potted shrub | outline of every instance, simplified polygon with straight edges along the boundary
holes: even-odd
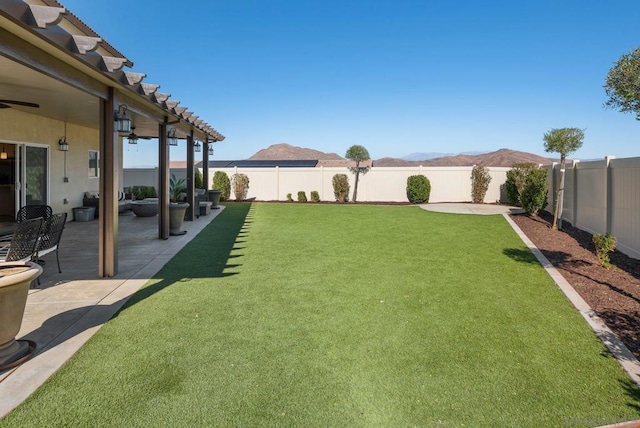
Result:
[[[172,173],[170,180],[170,202],[169,211],[170,235],[174,236],[178,235],[182,235],[186,233],[182,228],[186,211],[190,204],[186,202],[181,201],[186,190],[186,185],[185,187],[186,180],[183,178],[179,179]]]

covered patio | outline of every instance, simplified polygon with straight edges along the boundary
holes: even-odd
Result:
[[[221,207],[207,216],[202,216],[194,221],[185,223],[186,234],[167,241],[157,240],[157,217],[138,217],[129,212],[119,216],[119,239],[118,248],[121,260],[119,273],[111,278],[96,278],[98,244],[96,239],[98,226],[98,221],[68,223],[63,233],[59,253],[62,273],[58,273],[55,254],[51,253],[43,257],[45,263],[39,286],[34,283],[30,291],[24,318],[18,338],[34,341],[37,345],[35,356],[17,368],[0,373],[0,412],[0,418],[25,399],[87,341],[100,326],[115,314],[128,298],[159,271],[162,266],[187,244],[225,209]]]
[[[160,177],[156,186],[159,200],[159,215],[156,222],[156,239],[169,239],[169,146],[177,144],[177,140],[186,140],[187,176],[186,191],[188,203],[195,206],[194,166],[197,149],[202,148],[202,160],[207,164],[209,154],[208,145],[225,139],[215,129],[166,93],[160,92],[158,84],[143,83],[147,74],[128,70],[134,63],[56,0],[0,0],[0,204],[0,221],[9,221],[23,205],[40,204],[50,205],[55,213],[67,212],[71,218],[72,208],[81,206],[84,193],[90,190],[99,194],[99,218],[95,232],[97,271],[98,277],[118,277],[120,269],[127,269],[127,262],[120,263],[118,249],[118,193],[123,191],[122,180],[123,143],[140,138],[149,138],[157,142]],[[186,220],[193,221],[195,216],[193,211],[187,211]],[[209,182],[205,167],[205,183]]]

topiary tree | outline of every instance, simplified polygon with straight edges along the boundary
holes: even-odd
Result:
[[[335,174],[332,179],[332,183],[334,192],[335,200],[338,202],[344,203],[348,201],[348,197],[350,188],[349,183],[348,176],[345,174]]]
[[[306,193],[303,191],[298,191],[297,196],[298,203],[299,202],[307,202],[307,200]]]
[[[552,129],[543,135],[545,151],[550,152],[555,152],[560,154],[560,182],[556,192],[556,202],[553,221],[552,228],[556,230],[562,227],[561,218],[563,203],[563,196],[565,176],[566,155],[574,152],[582,146],[584,138],[584,131],[577,128],[561,128],[557,129]]]
[[[360,145],[352,145],[347,151],[345,157],[350,160],[355,161],[356,165],[355,167],[349,167],[350,171],[355,174],[355,180],[353,196],[353,202],[357,202],[357,193],[359,178],[360,174],[364,175],[370,170],[370,166],[363,167],[359,165],[363,161],[370,160],[370,156],[369,153],[365,147]]]
[[[249,186],[249,179],[247,175],[239,173],[235,173],[231,178],[231,185],[233,189],[236,200],[239,201],[245,200],[248,192]]]
[[[194,173],[194,184],[195,188],[199,189],[203,189],[204,188],[203,181],[203,177],[201,172],[197,169],[196,169]]]
[[[471,176],[472,184],[472,203],[483,203],[490,184],[492,178],[489,173],[489,169],[483,166],[475,165],[472,170]]]
[[[311,191],[310,195],[312,203],[313,202],[320,202],[320,196],[318,191]]]
[[[410,202],[415,204],[424,203],[428,203],[431,189],[430,182],[426,176],[422,175],[412,175],[407,178],[407,184],[406,191],[407,197]]]
[[[517,205],[521,206],[521,195],[526,182],[526,178],[530,172],[530,171],[538,168],[537,164],[533,163],[517,163],[506,174],[505,189],[507,198],[511,204]]]
[[[604,87],[606,95],[610,98],[605,103],[605,108],[615,108],[622,112],[629,113],[635,113],[636,119],[640,120],[640,48],[635,48],[630,52],[621,56],[614,66],[608,73],[606,79]]]
[[[213,190],[218,190],[222,191],[220,199],[221,201],[228,200],[230,196],[230,181],[227,174],[223,171],[216,171],[213,178],[212,187]]]
[[[547,174],[546,170],[540,169],[532,169],[526,177],[525,182],[520,198],[522,206],[529,215],[536,216],[540,210],[545,208],[547,204]]]

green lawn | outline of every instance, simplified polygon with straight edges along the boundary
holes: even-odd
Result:
[[[430,213],[416,207],[292,204],[228,204],[227,209],[160,272],[116,317],[106,324],[83,349],[26,402],[0,422],[1,426],[386,426],[512,426],[517,427],[594,426],[640,418],[640,394],[501,216],[470,216]]]

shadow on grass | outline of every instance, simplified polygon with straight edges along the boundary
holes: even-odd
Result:
[[[245,246],[238,246],[238,242],[247,242],[238,240],[241,234],[246,236],[247,219],[252,218],[252,203],[234,203],[226,206],[223,212],[191,241],[168,263],[156,274],[155,279],[162,278],[158,282],[141,289],[132,296],[122,309],[123,310],[143,300],[170,285],[186,278],[217,278],[226,277],[239,274],[235,272],[226,272],[226,270],[241,267],[239,263],[229,264],[229,259],[242,257],[242,254],[230,254],[234,251],[243,250]]]

